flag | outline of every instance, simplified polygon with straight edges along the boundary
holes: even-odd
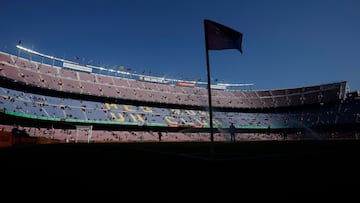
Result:
[[[242,54],[242,42],[243,34],[233,29],[213,21],[205,19],[204,22],[205,27],[206,43],[207,50],[215,50],[234,49],[238,49]]]

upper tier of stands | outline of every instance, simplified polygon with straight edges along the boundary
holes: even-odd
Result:
[[[68,69],[48,64],[36,62],[31,60],[0,52],[0,78],[13,81],[31,86],[60,91],[111,98],[146,102],[195,106],[208,106],[208,94],[207,89],[198,87],[192,87],[164,84],[142,81],[138,80],[84,72]],[[213,107],[231,108],[252,109],[274,108],[317,104],[336,103],[345,98],[347,91],[347,82],[343,81],[333,83],[286,89],[264,90],[224,90],[212,89],[212,101]]]

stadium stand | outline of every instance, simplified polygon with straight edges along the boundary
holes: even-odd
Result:
[[[1,125],[4,130],[10,132],[11,126],[18,125],[23,126],[31,137],[46,137],[58,142],[158,142],[158,132],[163,133],[162,141],[174,142],[183,141],[209,141],[210,128],[209,123],[207,89],[196,85],[195,81],[175,81],[165,78],[149,81],[143,80],[149,76],[126,73],[132,77],[124,77],[124,72],[92,66],[83,65],[52,57],[53,62],[47,63],[27,59],[25,54],[14,55],[0,51],[0,103]],[[332,83],[286,89],[262,90],[212,89],[214,134],[215,141],[229,141],[228,125],[234,122],[237,132],[237,140],[275,140],[288,139],[315,139],[344,138],[358,138],[360,108],[358,96],[354,93],[349,96],[350,91],[346,80]],[[36,52],[40,58],[49,60],[48,56]]]

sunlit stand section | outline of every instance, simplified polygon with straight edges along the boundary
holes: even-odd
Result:
[[[80,64],[76,62],[63,59],[52,56],[38,52],[28,48],[26,48],[20,45],[15,45],[20,51],[24,51],[30,54],[33,54],[53,61],[53,65],[56,61],[62,63],[62,67],[64,68],[91,73],[96,73],[96,71],[101,72],[106,74],[104,75],[112,75],[121,76],[127,78],[137,79],[141,81],[153,82],[157,83],[166,84],[174,84],[180,86],[189,86],[190,83],[192,87],[196,86],[206,88],[207,82],[197,81],[191,81],[179,79],[166,78],[166,77],[153,76],[141,74],[107,68],[99,66],[90,65],[86,65]],[[212,84],[210,88],[215,89],[223,90],[228,89],[228,87],[236,88],[243,87],[251,87],[255,85],[252,83],[242,83],[238,84],[222,83],[218,83],[216,84]]]

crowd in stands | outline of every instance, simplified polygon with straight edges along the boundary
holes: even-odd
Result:
[[[49,89],[82,94],[143,101],[196,106],[206,106],[208,98],[207,89],[203,88],[180,86],[148,82],[138,80],[84,72],[72,70],[33,61],[0,52],[0,76],[29,85]],[[269,90],[221,90],[215,89],[212,91],[213,107],[219,107],[242,108],[270,108],[309,104],[316,104],[336,102],[344,98],[346,91],[346,81],[333,83],[289,89]]]
[[[173,132],[165,131],[165,132],[146,130],[139,131],[123,130],[93,130],[91,134],[87,129],[78,130],[80,129],[59,129],[51,128],[29,127],[19,127],[23,130],[20,132],[28,137],[33,137],[50,139],[54,143],[104,143],[109,142],[113,143],[130,142],[206,142],[210,141],[210,134],[207,132],[184,132],[186,131]],[[334,132],[323,132],[313,136],[308,135],[304,135],[300,132],[288,133],[285,135],[281,133],[235,133],[235,142],[246,141],[264,141],[303,140],[310,139],[308,140],[331,139],[354,139],[356,140],[360,138],[360,133],[355,131],[343,132],[332,131]],[[230,132],[214,132],[214,142],[232,142]],[[18,128],[8,125],[0,125],[1,131],[16,131]],[[159,133],[161,133],[161,137],[159,137]]]
[[[28,115],[57,120],[71,120],[99,122],[113,122],[121,124],[151,125],[166,126],[172,126],[176,127],[180,126],[199,127],[209,125],[209,117],[206,109],[202,110],[175,109],[145,106],[139,106],[110,103],[103,103],[95,101],[89,101],[66,98],[53,97],[20,91],[1,87],[0,92],[1,100],[0,98],[1,110],[9,112],[24,115]],[[340,105],[322,106],[314,107],[283,112],[231,112],[213,111],[213,121],[216,126],[222,127],[234,123],[238,126],[253,126],[257,127],[276,126],[306,126],[311,127],[320,125],[344,124],[357,122],[359,119],[359,111],[358,102],[353,102],[349,103],[345,102]]]
[[[110,103],[44,95],[30,92],[12,89],[8,87],[0,87],[0,111],[4,113],[22,117],[30,117],[43,120],[76,122],[84,124],[109,124],[123,126],[156,126],[164,129],[181,127],[196,128],[205,128],[209,126],[209,117],[207,109],[207,89],[203,88],[180,86],[148,82],[99,74],[76,71],[33,61],[0,52],[0,79],[49,90],[53,90],[82,95],[91,95],[106,98],[117,98],[147,102],[163,103],[183,106],[185,108],[178,108],[132,105],[120,103]],[[334,83],[288,89],[266,90],[220,90],[214,89],[212,92],[213,106],[219,109],[214,111],[213,122],[217,129],[225,129],[233,122],[238,129],[291,128],[310,128],[318,126],[328,126],[342,124],[360,123],[360,109],[359,101],[346,102],[347,82],[336,82]],[[30,136],[45,137],[67,142],[104,141],[161,141],[185,141],[205,141],[209,139],[209,133],[189,131],[169,132],[165,130],[160,134],[147,129],[134,131],[130,130],[98,130],[90,131],[86,129],[54,129],[31,127],[26,127],[27,132]],[[236,133],[236,140],[271,140],[298,139],[303,136],[297,132],[288,134],[255,132],[257,133]],[[286,112],[268,111],[241,111],[245,109],[275,109],[281,107],[300,107],[305,108],[295,108]],[[219,130],[215,135],[215,141],[226,141],[230,139],[228,131]],[[323,137],[340,137],[334,132],[322,134]],[[221,108],[231,108],[237,111],[222,111]],[[190,106],[197,106],[198,108],[187,108]]]

